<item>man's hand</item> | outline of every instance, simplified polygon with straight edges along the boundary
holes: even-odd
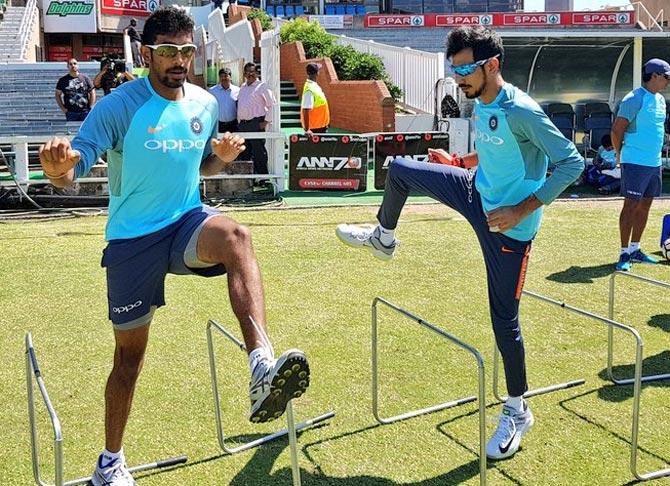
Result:
[[[487,221],[489,226],[489,230],[493,232],[504,232],[509,230],[516,226],[527,216],[544,204],[532,193],[530,196],[515,206],[508,206],[496,208],[487,214]]]
[[[428,157],[430,162],[461,167],[463,167],[463,162],[461,158],[454,154],[455,155],[448,154],[445,150],[441,149],[436,149],[428,148]]]
[[[245,139],[237,135],[234,135],[227,131],[220,139],[212,139],[211,143],[212,151],[217,157],[226,163],[234,161],[240,153],[241,153],[246,149],[245,144]]]
[[[313,133],[312,131],[308,129],[308,130],[305,131],[305,135],[309,137],[310,137],[314,134]]]
[[[65,176],[80,160],[80,152],[72,149],[69,140],[65,138],[54,137],[45,144],[40,146],[38,152],[40,161],[45,175],[51,179],[59,179]]]

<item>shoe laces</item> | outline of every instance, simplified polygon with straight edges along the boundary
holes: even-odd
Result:
[[[120,484],[136,484],[127,468],[124,458],[120,458],[116,462],[108,467],[99,470],[107,482],[114,484],[116,481],[120,481]]]
[[[515,411],[509,407],[503,405],[503,412],[498,417],[498,426],[494,434],[493,439],[496,443],[501,443],[509,441],[516,431],[516,427],[514,419]]]
[[[250,388],[250,394],[252,399],[256,399],[256,395],[261,395],[265,392],[266,388],[270,389],[270,371],[274,365],[274,360],[264,359],[258,361],[252,373]]]
[[[352,224],[350,232],[351,237],[357,240],[362,241],[366,241],[375,235],[376,232],[376,228],[372,226],[353,226]]]

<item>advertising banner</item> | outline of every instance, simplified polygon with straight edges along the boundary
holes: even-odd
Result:
[[[367,184],[367,170],[368,142],[366,138],[355,135],[338,135],[316,134],[312,136],[294,134],[289,137],[289,190],[324,190],[365,191]]]
[[[160,6],[160,0],[101,0],[101,13],[110,15],[125,16],[144,17],[148,16]]]
[[[95,6],[95,0],[64,0],[60,1],[52,0],[44,0],[42,9],[43,17],[43,25],[45,33],[97,33],[97,28]]]
[[[352,28],[353,24],[353,15],[308,15],[308,22],[316,22],[325,29],[333,30],[342,29],[347,29]]]
[[[428,132],[424,133],[385,133],[377,135],[374,140],[374,185],[375,189],[383,189],[385,184],[388,169],[391,162],[397,158],[406,158],[428,163],[428,148],[438,149],[442,149],[450,153],[449,148],[449,134],[440,132]]]
[[[453,27],[465,25],[502,26],[535,26],[539,27],[572,26],[634,26],[636,22],[635,11],[588,11],[586,12],[538,12],[504,13],[462,14],[429,14],[417,15],[399,14],[395,15],[373,14],[366,15],[364,19],[364,26],[370,28],[382,28],[397,27],[401,28],[414,27]]]

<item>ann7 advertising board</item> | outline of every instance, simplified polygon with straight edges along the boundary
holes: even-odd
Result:
[[[366,138],[354,135],[316,135],[310,136],[293,134],[289,140],[289,190],[323,190],[366,191],[367,173],[368,142]]]
[[[374,168],[374,183],[375,189],[382,189],[384,188],[389,166],[394,159],[399,158],[405,158],[420,162],[428,163],[428,149],[442,149],[449,152],[449,134],[440,132],[429,132],[425,133],[383,133],[376,136],[374,140],[374,155],[375,159]]]

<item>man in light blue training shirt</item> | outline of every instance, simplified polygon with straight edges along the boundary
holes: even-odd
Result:
[[[611,133],[611,138],[621,166],[621,195],[625,198],[619,221],[621,244],[619,260],[616,265],[616,270],[629,271],[632,263],[644,263],[655,264],[656,260],[645,254],[640,248],[640,241],[646,225],[650,208],[654,197],[660,196],[662,181],[661,152],[663,144],[666,113],[666,102],[660,92],[667,88],[670,78],[670,64],[660,59],[651,59],[644,65],[642,76],[643,85],[627,94],[621,102]]]
[[[455,78],[467,98],[476,98],[474,113],[477,152],[458,157],[441,150],[429,150],[432,164],[397,158],[392,162],[388,172],[383,202],[377,216],[379,225],[373,229],[344,224],[337,227],[337,236],[347,245],[366,248],[379,258],[387,260],[393,257],[398,242],[395,238],[395,231],[401,211],[410,192],[431,196],[462,214],[472,224],[482,249],[487,272],[489,306],[496,341],[503,360],[509,398],[504,405],[497,430],[487,444],[487,456],[492,459],[507,459],[518,450],[521,439],[534,423],[534,417],[522,396],[527,390],[524,346],[518,317],[519,305],[532,241],[539,229],[543,206],[550,203],[581,174],[584,164],[573,143],[566,139],[528,95],[503,80],[501,72],[504,54],[501,37],[490,29],[478,26],[456,28],[449,32],[447,54]],[[546,174],[549,160],[556,168],[548,179]]]
[[[185,80],[196,49],[192,37],[194,22],[181,8],[163,7],[154,12],[144,24],[142,54],[150,70],[147,78],[126,83],[103,99],[89,115],[71,144],[67,139],[54,138],[41,147],[39,153],[44,172],[56,187],[65,187],[86,174],[102,153],[107,151],[110,198],[106,237],[108,244],[103,253],[102,264],[107,270],[108,314],[113,325],[116,344],[113,367],[106,386],[105,449],[99,457],[91,480],[94,486],[127,486],[136,484],[127,468],[122,446],[123,435],[131,407],[136,381],[142,367],[151,322],[156,309],[164,305],[164,282],[167,273],[212,277],[227,273],[229,299],[242,331],[251,369],[250,393],[252,422],[265,422],[280,417],[289,400],[303,394],[309,385],[309,367],[303,351],[289,350],[276,360],[265,329],[265,310],[262,283],[248,229],[201,203],[199,192],[200,175],[216,174],[244,150],[244,139],[226,132],[220,140],[215,138],[219,113],[215,97]]]

